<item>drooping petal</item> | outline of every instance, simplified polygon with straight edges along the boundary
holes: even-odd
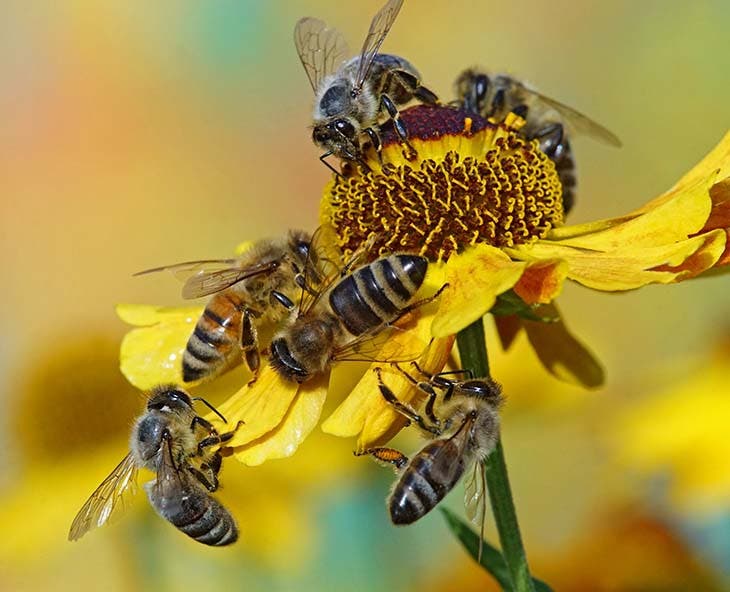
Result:
[[[567,277],[593,289],[604,291],[617,291],[634,289],[652,283],[667,283],[678,282],[701,273],[716,264],[725,250],[726,233],[718,230],[671,244],[652,247],[635,248],[630,245],[607,252],[593,251],[546,241],[537,242],[526,255],[532,260],[547,259],[562,259],[569,265]],[[514,257],[525,257],[525,252],[513,250]]]
[[[520,278],[526,266],[525,262],[513,261],[499,249],[484,244],[480,244],[458,255],[453,256],[444,267],[445,273],[445,280],[449,285],[439,298],[439,306],[431,329],[433,336],[442,337],[455,334],[487,313],[494,304],[497,296],[515,285]]]
[[[563,381],[588,388],[597,388],[604,383],[605,377],[603,368],[596,358],[588,348],[572,335],[564,323],[556,306],[550,304],[541,306],[537,309],[541,315],[557,319],[553,322],[539,322],[520,319],[532,346],[544,367],[557,378]]]
[[[237,429],[233,438],[229,441],[228,446],[234,447],[240,447],[272,431],[281,423],[297,394],[299,385],[295,382],[285,380],[267,364],[261,370],[257,380],[253,383],[247,384],[218,407],[218,411],[226,418],[229,426],[233,427],[240,421],[245,422]],[[216,421],[215,415],[210,415],[209,419]]]
[[[659,246],[682,240],[701,230],[707,220],[712,208],[712,202],[709,191],[714,179],[713,175],[698,180],[680,192],[673,193],[652,208],[646,208],[625,217],[573,226],[566,226],[552,230],[544,242],[551,242],[562,245],[603,252],[630,247],[634,248]]]
[[[189,338],[203,310],[201,306],[175,308],[147,305],[120,304],[116,308],[117,315],[125,322],[138,327],[126,334],[122,342],[120,352],[120,369],[129,382],[140,390],[147,390],[159,384],[166,383],[182,384],[182,356]]]
[[[282,421],[275,429],[248,443],[234,448],[234,456],[241,462],[250,466],[260,465],[267,460],[271,459],[288,457],[294,454],[299,446],[315,427],[320,417],[327,393],[327,382],[325,378],[320,378],[300,387],[291,405],[284,416]],[[279,396],[279,393],[270,393],[270,396]]]

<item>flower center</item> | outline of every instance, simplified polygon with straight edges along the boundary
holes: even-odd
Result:
[[[399,251],[418,253],[432,260],[446,260],[453,253],[480,242],[502,248],[535,241],[563,222],[562,187],[553,163],[539,148],[537,142],[524,139],[519,132],[525,121],[512,114],[499,124],[453,108],[420,105],[404,111],[401,115],[408,131],[410,148],[400,142],[390,126],[383,126],[382,166],[375,150],[368,149],[366,159],[370,172],[353,166],[348,173],[335,179],[326,187],[321,206],[321,222],[333,226],[346,255],[367,241],[371,241],[378,255]]]

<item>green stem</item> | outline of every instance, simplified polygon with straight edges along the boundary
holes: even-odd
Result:
[[[498,531],[503,555],[511,577],[513,588],[516,592],[534,592],[534,587],[519,529],[518,522],[510,487],[501,439],[499,440],[494,450],[484,462],[490,502]],[[457,343],[463,368],[471,370],[477,377],[490,377],[485,335],[481,318],[457,334]]]

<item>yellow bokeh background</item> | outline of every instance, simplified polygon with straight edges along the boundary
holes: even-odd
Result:
[[[128,518],[70,545],[64,538],[76,507],[110,469],[105,459],[125,454],[125,432],[144,402],[120,377],[114,351],[126,330],[113,311],[119,301],[179,305],[179,285],[168,275],[130,277],[138,270],[179,261],[229,256],[240,241],[282,234],[287,228],[316,226],[319,195],[329,176],[309,138],[312,93],[292,44],[292,28],[299,17],[314,14],[340,29],[357,49],[380,1],[349,3],[319,0],[213,0],[209,2],[29,2],[5,1],[0,34],[0,255],[4,277],[2,318],[0,499],[15,531],[0,548],[0,572],[11,590],[94,589],[178,589],[185,584],[251,590],[408,590],[489,589],[488,578],[472,567],[437,515],[407,530],[389,527],[382,504],[392,475],[348,455],[354,444],[318,434],[293,458],[256,471],[228,463],[223,477],[231,480],[227,501],[256,534],[237,551],[201,550],[156,518],[142,500]],[[727,584],[729,547],[710,543],[691,504],[674,509],[671,495],[612,460],[611,443],[625,423],[611,423],[643,398],[691,380],[730,330],[727,278],[713,278],[611,296],[568,285],[560,301],[566,320],[607,365],[608,384],[600,393],[585,393],[549,378],[524,343],[504,356],[490,334],[494,373],[508,396],[503,436],[525,539],[537,573],[560,590],[676,589],[677,582],[700,582],[698,590]],[[573,141],[580,179],[572,222],[621,215],[665,190],[708,151],[730,127],[730,53],[727,39],[730,5],[722,1],[498,2],[408,0],[382,49],[406,56],[420,69],[425,83],[447,101],[457,73],[476,64],[526,78],[545,93],[587,113],[619,135],[625,145],[619,151],[580,137]],[[664,573],[665,580],[632,580],[633,574],[586,583],[592,543],[608,570],[615,548],[600,549],[596,539],[624,541],[608,527],[625,520],[647,537],[644,573]],[[699,509],[702,524],[725,518],[730,503]],[[237,478],[248,497],[233,500]],[[654,532],[665,544],[652,546]]]

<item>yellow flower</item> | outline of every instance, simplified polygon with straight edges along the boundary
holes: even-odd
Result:
[[[666,193],[633,212],[618,218],[564,227],[560,184],[552,162],[539,151],[536,143],[521,139],[518,133],[525,121],[511,113],[501,125],[452,108],[417,106],[402,113],[413,152],[397,142],[393,133],[385,133],[382,164],[373,152],[367,157],[371,172],[351,169],[346,177],[336,178],[327,186],[320,210],[321,223],[333,227],[346,253],[365,240],[374,240],[379,251],[413,250],[437,262],[428,272],[450,286],[443,294],[431,329],[435,337],[453,335],[491,310],[498,296],[511,288],[541,317],[558,322],[525,321],[516,317],[496,317],[503,344],[509,346],[517,331],[524,327],[546,368],[558,377],[593,388],[603,382],[603,372],[588,350],[569,334],[552,302],[559,295],[566,278],[597,290],[611,292],[635,289],[650,283],[669,283],[685,280],[730,261],[726,246],[730,223],[730,134],[698,165]]]
[[[683,281],[728,262],[726,243],[730,214],[727,178],[730,174],[730,135],[671,190],[637,210],[619,218],[564,227],[560,182],[554,166],[535,143],[519,137],[524,120],[512,114],[499,124],[451,108],[418,106],[401,113],[409,132],[410,148],[399,144],[391,131],[383,133],[382,163],[375,151],[365,154],[369,171],[351,166],[326,187],[320,209],[321,226],[328,228],[345,256],[369,240],[373,255],[404,251],[420,253],[431,260],[422,295],[426,295],[449,283],[439,298],[410,316],[406,325],[391,338],[405,347],[431,342],[418,363],[429,372],[440,372],[449,357],[455,334],[493,309],[500,296],[511,289],[521,298],[522,314],[498,317],[499,332],[505,347],[524,328],[545,367],[559,378],[593,388],[603,382],[603,370],[586,347],[569,333],[553,303],[567,278],[603,292],[634,289],[647,284]],[[304,385],[290,383],[266,366],[255,383],[242,387],[219,408],[230,420],[247,422],[232,441],[236,456],[248,465],[291,455],[319,421],[328,388],[329,374]],[[122,318],[142,327],[130,332],[122,347],[122,370],[137,387],[170,380],[180,382],[178,361],[199,311],[126,306],[119,309]],[[403,420],[382,398],[373,372],[368,370],[346,389],[348,395],[322,424],[323,431],[343,437],[358,436],[358,449],[386,441],[403,426]],[[419,394],[403,377],[384,368],[388,384],[400,400],[409,401]],[[337,389],[328,389],[338,402]]]
[[[727,509],[730,486],[730,441],[727,436],[727,427],[730,423],[730,342],[726,342],[711,358],[695,369],[691,378],[682,381],[664,392],[653,395],[642,401],[633,403],[618,419],[612,427],[612,440],[617,462],[622,466],[650,478],[657,475],[668,476],[669,495],[674,505],[685,511],[700,513]]]

